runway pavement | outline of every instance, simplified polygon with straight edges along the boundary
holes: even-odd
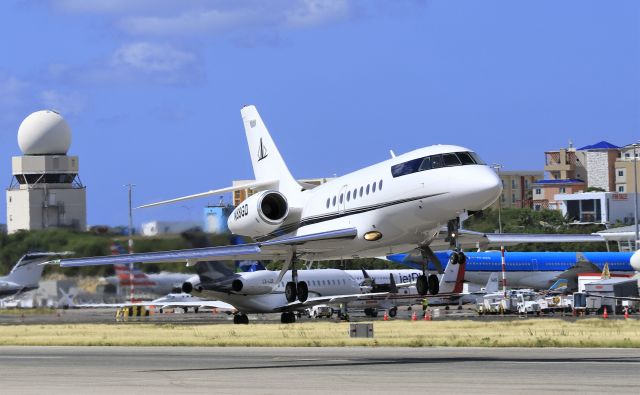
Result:
[[[201,391],[221,393],[325,393],[332,391],[355,393],[397,393],[404,391],[477,394],[482,393],[596,393],[637,394],[640,387],[640,349],[624,349],[423,348],[419,349],[395,348],[168,348],[160,347],[138,348],[100,347],[0,347],[1,388],[3,393],[159,393],[184,393],[190,391]]]

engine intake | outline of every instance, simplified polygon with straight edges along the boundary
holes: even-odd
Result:
[[[241,278],[237,278],[232,282],[231,287],[232,291],[236,293],[250,295],[256,295],[267,294],[272,292],[277,277],[277,273],[272,271],[264,271],[243,273]]]
[[[228,220],[228,226],[231,233],[252,237],[263,236],[277,230],[287,217],[289,213],[289,207],[286,197],[278,191],[268,190],[259,193],[249,197],[235,208]]]

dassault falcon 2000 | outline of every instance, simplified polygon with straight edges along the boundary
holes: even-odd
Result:
[[[298,260],[312,261],[384,256],[416,249],[433,261],[437,261],[432,249],[437,243],[441,227],[447,227],[446,245],[456,248],[460,215],[472,214],[489,206],[500,196],[502,186],[497,174],[470,149],[452,145],[433,145],[409,152],[334,179],[319,186],[298,183],[291,174],[255,106],[244,106],[241,111],[256,181],[245,185],[220,189],[142,206],[147,207],[250,188],[257,192],[235,208],[228,221],[228,227],[235,234],[251,237],[257,242],[250,244],[102,257],[64,259],[59,262],[62,267],[143,262],[167,262],[186,261],[188,265],[207,260],[283,260],[284,264],[278,276],[263,288],[267,294],[279,285],[287,272],[292,269],[284,290],[287,300],[304,302],[309,296],[309,285],[298,278],[296,264]],[[438,278],[423,266],[421,275],[417,278],[416,287],[421,295],[438,293]],[[452,263],[463,262],[465,255],[457,248]]]

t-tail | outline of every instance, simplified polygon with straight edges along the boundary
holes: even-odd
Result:
[[[255,177],[257,182],[272,180],[277,180],[278,184],[278,190],[288,197],[293,196],[301,191],[301,186],[292,176],[269,132],[254,105],[250,105],[242,108],[241,112],[252,162]]]
[[[484,292],[487,293],[497,293],[499,290],[499,282],[498,273],[496,272],[492,272],[487,281]]]
[[[465,264],[452,264],[448,263],[440,280],[439,293],[462,293],[464,284],[465,268]]]
[[[26,289],[37,287],[38,283],[40,280],[44,267],[44,263],[54,257],[66,255],[70,255],[72,252],[64,252],[60,253],[28,253],[21,257],[8,275],[2,278],[2,280],[14,283],[22,286]]]
[[[553,283],[549,289],[549,291],[565,292],[568,288],[568,280],[564,278],[560,278],[562,279],[558,279],[554,284]]]

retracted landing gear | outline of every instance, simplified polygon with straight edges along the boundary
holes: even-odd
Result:
[[[308,284],[304,281],[298,281],[298,273],[297,269],[296,264],[297,259],[295,254],[293,254],[291,262],[292,281],[286,283],[285,290],[285,296],[288,303],[296,302],[296,299],[301,302],[305,302],[308,297]]]
[[[239,314],[235,314],[233,320],[235,325],[236,324],[248,324],[249,322],[248,316],[245,314],[241,313]]]
[[[291,312],[283,312],[281,315],[281,323],[286,324],[291,323],[295,323],[296,319],[295,313]]]

